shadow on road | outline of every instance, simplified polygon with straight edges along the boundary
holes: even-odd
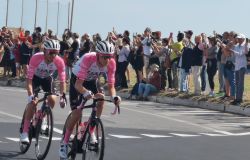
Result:
[[[8,151],[0,150],[0,160],[15,160],[13,159],[18,160],[35,160],[35,159],[24,157],[17,157],[24,154],[21,153],[16,151]]]

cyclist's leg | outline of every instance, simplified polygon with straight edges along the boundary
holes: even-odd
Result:
[[[26,107],[25,115],[24,124],[23,130],[20,138],[21,142],[27,142],[28,138],[28,134],[30,126],[30,122],[36,110],[36,104],[33,102],[29,103],[28,103]],[[32,81],[33,94],[35,92],[39,92],[37,91],[39,90],[35,91],[35,88],[39,88],[40,82],[39,80],[35,75]],[[35,97],[37,94],[38,93],[35,93]]]
[[[71,117],[67,120],[65,126],[66,124],[66,129],[63,142],[64,144],[68,144],[70,136],[73,130],[75,125],[79,119],[81,115],[81,110],[76,109],[76,107],[80,104],[79,99],[80,101],[80,95],[78,91],[76,90],[74,85],[77,77],[72,74],[70,81],[69,97],[70,101],[71,111],[72,109]]]
[[[97,116],[99,119],[101,115],[103,110],[104,102],[105,101],[98,101],[97,104]],[[97,93],[97,95],[96,93],[94,97],[97,98],[104,99],[104,94],[102,93]]]

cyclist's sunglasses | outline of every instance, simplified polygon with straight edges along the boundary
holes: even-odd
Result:
[[[58,55],[58,51],[48,50],[47,53],[49,56],[56,57],[54,56]]]
[[[111,56],[101,56],[102,58],[106,60],[107,59],[111,59],[113,57]]]

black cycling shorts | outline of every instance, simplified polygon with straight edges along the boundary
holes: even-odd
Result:
[[[77,79],[77,78],[72,72],[70,82],[69,96],[71,109],[72,110],[76,109],[76,107],[80,105],[82,98],[82,94],[79,93],[75,88],[75,83]],[[96,86],[96,81],[94,80],[92,81],[84,81],[83,86],[84,87],[88,90],[92,92],[94,94],[98,93],[97,84]]]
[[[39,77],[34,75],[32,80],[33,92],[35,95],[36,97],[37,95],[40,90],[40,87],[44,92],[53,93],[54,93],[55,89],[54,91],[54,85],[53,83],[54,81],[52,77],[42,78]]]

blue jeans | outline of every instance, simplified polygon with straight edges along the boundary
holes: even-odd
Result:
[[[139,84],[138,92],[139,96],[145,97],[149,96],[150,93],[153,93],[158,91],[158,89],[154,86],[150,84],[140,83]]]
[[[224,75],[227,80],[229,81],[230,87],[230,96],[236,97],[235,96],[235,87],[236,89],[235,82],[235,71],[233,70],[231,70],[224,68],[225,75]]]
[[[247,68],[242,68],[239,70],[235,71],[235,75],[236,87],[236,100],[242,100],[243,96],[244,88],[244,80],[246,69]]]
[[[185,69],[180,69],[180,70],[179,74],[180,72],[179,78],[180,76],[180,91],[187,92],[188,92],[189,86],[188,81],[188,77],[189,73],[186,72]]]

